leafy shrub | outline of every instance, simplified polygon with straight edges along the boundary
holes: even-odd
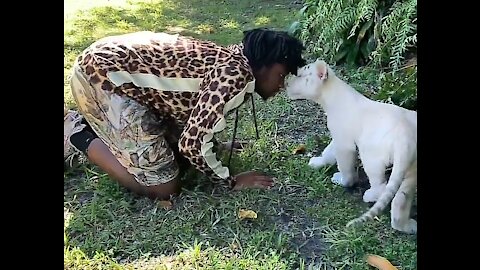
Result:
[[[374,97],[374,99],[389,102],[411,110],[417,110],[417,66],[411,67],[395,73],[393,72],[382,73],[379,79],[380,83],[380,87],[378,91]]]
[[[300,20],[293,23],[290,27],[290,31],[300,37],[305,43],[309,52],[315,56],[323,58],[330,62],[353,64],[363,64],[372,63],[376,66],[383,66],[387,65],[394,69],[399,68],[407,52],[416,54],[417,30],[416,24],[417,16],[417,0],[389,0],[385,1],[373,0],[307,0],[300,12],[301,16]]]

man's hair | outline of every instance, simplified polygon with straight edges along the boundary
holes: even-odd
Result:
[[[264,66],[268,67],[275,63],[285,64],[289,73],[296,75],[298,68],[304,66],[307,62],[301,57],[302,52],[305,48],[300,40],[291,36],[285,31],[277,31],[264,28],[259,28],[255,29],[243,31],[244,37],[242,42],[244,47],[243,51],[248,60],[250,65],[254,71],[256,71]]]

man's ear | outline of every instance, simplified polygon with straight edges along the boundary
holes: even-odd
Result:
[[[317,60],[316,63],[317,76],[321,79],[319,80],[324,80],[328,78],[328,66],[326,62],[322,60]]]

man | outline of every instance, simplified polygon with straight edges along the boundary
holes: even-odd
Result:
[[[70,111],[64,114],[64,122],[70,127],[65,129],[64,138],[67,147],[73,147],[82,152],[113,179],[133,192],[153,198],[166,198],[179,192],[179,175],[186,165],[192,165],[216,183],[222,183],[233,189],[270,187],[273,183],[272,178],[257,172],[245,172],[233,177],[217,158],[214,149],[213,135],[226,127],[226,115],[245,102],[247,98],[255,92],[265,100],[273,96],[283,88],[285,75],[293,73],[306,62],[301,56],[304,47],[301,42],[284,32],[264,29],[246,30],[241,44],[222,47],[212,42],[162,33],[140,32],[102,38],[84,50],[75,62],[71,82],[72,93],[79,112]]]

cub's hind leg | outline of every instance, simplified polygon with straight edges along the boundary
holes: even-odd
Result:
[[[393,229],[407,233],[412,234],[416,234],[417,228],[417,222],[413,219],[410,218],[411,208],[414,197],[417,184],[417,175],[416,162],[409,170],[406,175],[404,180],[401,185],[392,202],[391,207],[391,225]]]

